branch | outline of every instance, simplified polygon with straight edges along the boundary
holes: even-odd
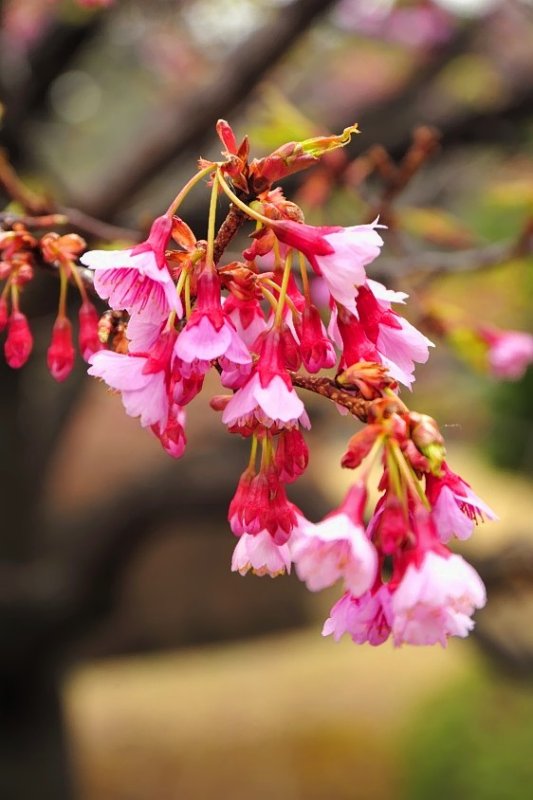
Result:
[[[333,379],[322,377],[314,377],[301,375],[293,372],[289,372],[293,385],[302,388],[320,395],[345,408],[362,422],[367,421],[370,406],[373,401],[366,400],[360,396],[346,391],[339,388]]]
[[[376,264],[376,278],[381,279],[397,279],[409,276],[420,275],[424,277],[424,282],[434,279],[444,274],[453,274],[477,271],[496,267],[513,259],[525,257],[533,253],[533,216],[526,221],[526,223],[515,241],[494,243],[478,248],[473,248],[456,252],[444,252],[432,251],[405,256],[395,257],[382,257]]]

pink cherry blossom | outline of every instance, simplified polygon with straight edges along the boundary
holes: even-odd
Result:
[[[280,428],[297,426],[299,422],[305,427],[309,427],[309,421],[303,403],[294,390],[288,373],[284,365],[283,341],[278,331],[272,330],[266,334],[261,347],[260,357],[251,376],[241,388],[232,397],[223,411],[222,420],[228,426],[238,425],[243,427],[257,420],[267,427],[276,425]]]
[[[432,506],[432,517],[441,542],[447,543],[453,535],[462,540],[467,539],[471,534],[478,518],[492,520],[498,519],[496,515],[489,506],[474,493],[469,485],[444,463],[442,467],[442,473],[439,477],[431,474],[426,475],[426,494]]]
[[[391,377],[410,388],[414,380],[415,362],[424,363],[429,357],[429,347],[434,344],[402,317],[392,310],[390,301],[403,302],[404,293],[391,292],[374,280],[360,287],[356,302],[356,316],[345,309],[333,307],[328,330],[329,337],[342,349],[342,363],[345,367],[360,361],[381,363],[387,367]]]
[[[309,590],[318,591],[332,585],[342,577],[345,587],[353,596],[359,596],[369,590],[375,580],[378,560],[376,550],[365,534],[362,519],[366,497],[366,492],[362,486],[356,485],[351,488],[339,509],[326,517],[323,521],[315,525],[309,523],[300,525],[297,536],[293,536],[291,550],[298,577],[305,582]]]
[[[185,410],[175,403],[171,403],[169,407],[168,419],[165,428],[161,428],[159,422],[151,426],[153,432],[159,439],[164,450],[174,458],[180,458],[185,451],[186,443],[186,438],[184,429],[186,418],[186,414]]]
[[[453,554],[446,557],[433,551],[427,551],[420,564],[410,563],[392,597],[392,632],[395,645],[406,643],[417,645],[446,644],[449,636],[466,637],[474,625],[471,616],[476,608],[482,608],[486,601],[485,587],[476,571],[461,556]]]
[[[527,368],[533,361],[533,336],[529,333],[517,331],[501,331],[494,329],[484,329],[481,334],[489,346],[488,355],[489,364],[491,371],[495,377],[510,380],[519,380],[525,373]]]
[[[166,428],[169,414],[168,386],[170,370],[170,363],[175,335],[170,332],[161,336],[153,350],[146,353],[130,353],[125,355],[109,351],[99,351],[89,358],[90,367],[87,373],[102,379],[112,388],[121,392],[123,404],[128,415],[140,418],[140,422],[143,427],[158,425],[162,431]]]
[[[365,267],[379,255],[383,240],[376,230],[378,226],[376,219],[372,224],[347,227],[316,227],[286,220],[271,224],[279,240],[303,252],[317,273],[325,279],[332,297],[355,314],[355,298],[357,294],[357,287],[363,284],[366,279]]]
[[[234,550],[231,567],[232,571],[237,571],[244,576],[250,569],[255,574],[259,576],[269,575],[275,577],[291,571],[291,560],[289,547],[286,543],[279,545],[275,543],[268,531],[263,530],[254,535],[247,533],[241,535]]]
[[[342,636],[347,633],[355,643],[362,644],[367,642],[374,646],[380,645],[387,640],[390,634],[392,621],[390,593],[388,585],[380,585],[376,591],[369,591],[357,598],[346,592],[336,604],[332,607],[329,618],[325,621],[322,632],[322,636],[333,635],[334,641],[339,641]]]
[[[230,294],[224,301],[223,305],[224,311],[233,324],[237,333],[244,344],[251,349],[258,336],[266,330],[267,325],[262,307],[257,299],[241,300]]]
[[[185,327],[179,335],[175,347],[175,353],[181,361],[192,364],[198,362],[201,369],[203,364],[207,370],[210,366],[212,360],[223,357],[226,370],[229,374],[228,380],[235,385],[235,377],[232,371],[243,372],[243,380],[248,376],[252,359],[247,347],[240,338],[230,320],[224,312],[220,298],[220,283],[217,275],[209,271],[204,271],[198,280],[198,295],[196,305]]]
[[[112,309],[125,310],[132,314],[142,312],[158,321],[162,320],[173,309],[180,318],[183,313],[180,300],[166,263],[165,250],[168,243],[172,227],[172,218],[165,216],[155,219],[147,240],[127,250],[95,250],[85,253],[80,259],[83,264],[95,271],[94,286],[100,297],[107,300]]]

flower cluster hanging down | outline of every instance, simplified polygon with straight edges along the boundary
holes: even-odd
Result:
[[[274,577],[292,570],[314,592],[341,582],[343,593],[324,624],[323,633],[338,639],[345,633],[358,643],[380,644],[390,638],[394,644],[445,644],[450,635],[465,637],[473,626],[472,613],[485,604],[485,587],[474,569],[446,546],[454,538],[467,539],[478,520],[495,518],[493,513],[446,463],[444,441],[433,418],[409,410],[399,396],[401,386],[412,388],[416,363],[425,363],[432,343],[395,310],[408,296],[388,289],[366,275],[383,244],[380,222],[349,227],[316,227],[304,224],[302,210],[271,185],[288,174],[312,165],[323,153],[347,143],[356,126],[339,135],[286,144],[264,159],[249,160],[248,140],[238,144],[229,125],[221,120],[216,128],[224,146],[224,161],[203,162],[163,215],[154,220],[147,240],[127,250],[92,250],[81,256],[81,263],[94,271],[94,288],[114,312],[127,312],[130,321],[118,347],[103,350],[97,339],[94,312],[79,281],[82,298],[80,345],[90,364],[89,372],[120,393],[126,412],[152,431],[169,455],[180,457],[186,448],[185,408],[202,389],[207,372],[215,368],[228,392],[210,401],[229,432],[248,439],[251,454],[229,506],[228,521],[237,541],[232,560],[233,571]],[[303,431],[312,424],[296,387],[320,394],[363,423],[348,443],[341,466],[357,470],[356,479],[340,507],[316,524],[287,498],[286,487],[304,473],[309,459]],[[56,378],[61,379],[72,365],[74,354],[63,304],[68,276],[77,279],[71,263],[80,251],[80,240],[51,234],[42,247],[44,258],[59,266],[63,298],[48,357]],[[199,241],[177,211],[184,197],[200,182],[210,182],[211,198],[206,241]],[[15,290],[8,334],[10,364],[26,360],[30,345]],[[239,226],[251,221],[253,234],[240,260],[227,263],[224,251]],[[371,468],[381,466],[380,497],[368,520],[365,516]],[[327,290],[327,307],[318,309],[311,292],[311,276],[318,276]],[[217,232],[216,209],[224,194],[229,201],[227,217]],[[23,254],[27,243],[13,239],[11,245]]]

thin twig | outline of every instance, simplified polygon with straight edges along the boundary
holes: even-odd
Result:
[[[367,421],[370,406],[373,401],[368,401],[357,395],[352,394],[339,388],[333,379],[322,377],[305,376],[293,372],[289,372],[293,385],[307,390],[324,397],[345,408],[354,416],[363,422]]]

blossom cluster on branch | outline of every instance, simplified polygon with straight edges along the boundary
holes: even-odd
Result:
[[[229,432],[248,439],[251,454],[227,513],[231,530],[238,539],[231,564],[234,572],[276,576],[294,570],[312,592],[342,582],[343,593],[324,625],[323,633],[337,639],[346,633],[357,643],[445,644],[450,635],[465,637],[473,626],[472,613],[485,604],[485,589],[475,569],[448,548],[450,540],[468,538],[479,520],[494,519],[494,513],[446,463],[444,440],[433,418],[411,411],[400,398],[400,386],[413,387],[415,364],[426,362],[432,342],[395,310],[408,296],[371,279],[366,271],[384,246],[379,221],[350,227],[306,225],[301,209],[272,184],[315,163],[324,154],[347,143],[357,126],[336,135],[285,144],[265,158],[250,160],[248,139],[238,143],[229,125],[221,120],[216,128],[225,149],[221,162],[200,161],[198,172],[184,186],[164,214],[154,220],[146,240],[126,250],[84,250],[85,242],[74,234],[47,233],[38,240],[20,224],[1,234],[3,292],[0,301],[0,326],[7,325],[6,358],[12,367],[22,366],[31,351],[31,333],[19,306],[20,288],[31,278],[36,257],[60,271],[59,309],[47,360],[55,379],[65,379],[75,358],[65,302],[69,279],[81,293],[79,349],[90,364],[89,373],[120,393],[126,412],[152,431],[169,455],[180,457],[186,448],[186,407],[202,389],[206,373],[215,368],[227,393],[210,400]],[[303,432],[312,422],[295,386],[325,397],[364,424],[349,440],[341,466],[357,470],[354,483],[340,507],[316,524],[287,498],[286,487],[306,471],[309,455]],[[498,373],[513,378],[533,355],[527,335],[481,330]],[[211,194],[206,240],[198,240],[177,211],[189,191],[208,181]],[[76,259],[94,272],[94,288],[111,309],[99,325]],[[247,222],[253,223],[251,238],[239,259],[224,263],[224,254],[236,231]],[[379,467],[379,499],[367,518],[369,487],[375,468]],[[221,196],[230,201],[226,218],[217,231],[216,214]],[[121,320],[124,311],[130,319],[110,336],[113,313]],[[311,283],[320,280],[323,308]]]

